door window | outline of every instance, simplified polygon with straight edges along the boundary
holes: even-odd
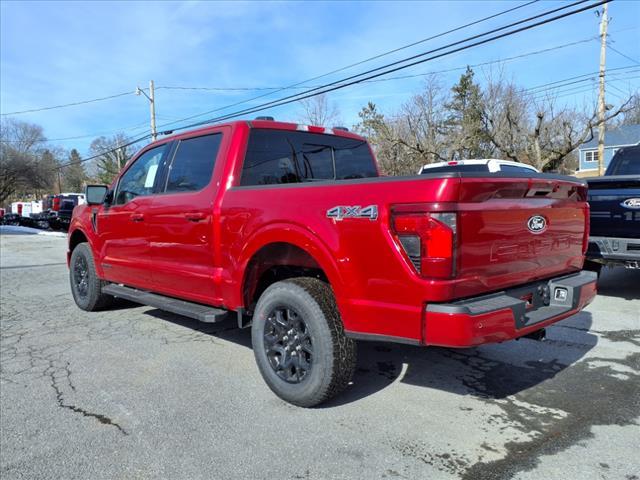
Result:
[[[214,134],[181,140],[178,145],[169,170],[166,188],[166,192],[187,192],[200,190],[209,184],[222,138],[222,134]]]
[[[161,159],[165,149],[165,145],[161,145],[146,152],[139,157],[127,170],[121,178],[118,184],[114,203],[117,205],[122,205],[132,200],[138,196],[144,196],[152,194],[155,181]]]

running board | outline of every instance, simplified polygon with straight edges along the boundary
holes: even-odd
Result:
[[[116,284],[108,284],[102,288],[102,292],[116,297],[121,298],[137,303],[149,306],[180,315],[188,317],[207,323],[214,323],[223,320],[228,312],[224,310],[204,305],[181,300],[128,287]]]

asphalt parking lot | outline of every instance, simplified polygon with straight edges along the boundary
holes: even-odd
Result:
[[[76,308],[69,293],[64,237],[0,234],[1,261],[0,388],[0,474],[1,478],[96,479],[118,478],[227,479],[398,479],[640,479],[640,271],[606,270],[600,280],[600,294],[587,310],[549,329],[546,342],[523,340],[465,350],[414,347],[379,343],[359,343],[358,369],[353,384],[343,395],[318,409],[298,409],[279,400],[266,388],[254,364],[249,331],[234,329],[234,319],[211,326],[146,307],[123,304],[107,312],[87,313]]]

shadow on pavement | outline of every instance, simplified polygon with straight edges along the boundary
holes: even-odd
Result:
[[[589,333],[592,321],[590,312],[583,312],[548,329],[550,339],[541,342],[525,339],[467,349],[455,349],[435,347],[426,348],[403,345],[372,342],[358,342],[358,366],[353,383],[347,391],[326,405],[328,407],[349,403],[370,395],[396,381],[416,386],[436,389],[460,395],[471,395],[485,398],[502,399],[533,387],[551,378],[578,361],[597,344],[597,336]],[[556,340],[554,329],[562,329],[563,336],[568,336],[571,340]]]
[[[358,342],[358,358],[356,371],[351,385],[339,396],[319,407],[330,408],[350,403],[377,393],[396,381],[421,387],[436,389],[460,395],[471,395],[484,398],[501,399],[528,389],[552,378],[579,360],[598,343],[597,336],[589,333],[592,322],[591,314],[584,311],[548,329],[548,339],[542,342],[525,339],[467,349],[429,348],[381,342]],[[152,308],[146,313],[160,319],[247,347],[251,349],[251,329],[238,330],[235,315],[230,313],[222,322],[208,324]]]

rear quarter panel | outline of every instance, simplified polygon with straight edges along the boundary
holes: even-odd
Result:
[[[390,204],[410,203],[420,199],[450,203],[457,197],[458,178],[436,179],[379,179],[348,181],[330,184],[273,185],[258,187],[233,187],[226,192],[221,209],[221,260],[226,279],[223,283],[223,295],[231,308],[243,305],[242,292],[243,273],[253,254],[265,244],[279,242],[291,243],[310,253],[326,273],[334,291],[346,328],[350,330],[419,338],[421,305],[427,288],[437,297],[439,285],[420,279],[401,254],[389,230]],[[327,217],[327,211],[335,206],[358,206],[378,205],[378,219],[356,218],[335,219]],[[407,311],[407,318],[399,318],[397,311]]]

